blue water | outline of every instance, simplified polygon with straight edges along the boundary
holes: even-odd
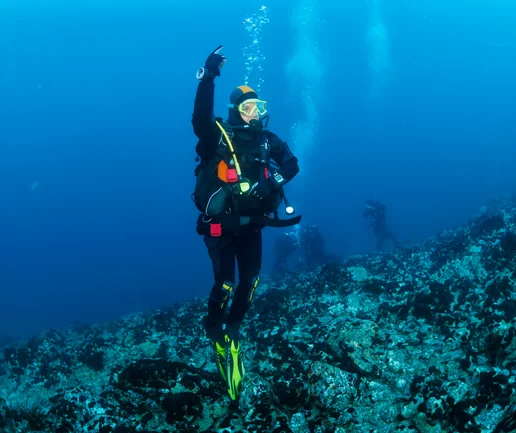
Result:
[[[433,0],[325,1],[292,0],[226,1],[223,8],[211,1],[165,1],[53,1],[3,0],[0,6],[0,336],[21,336],[51,327],[115,319],[127,313],[166,306],[178,300],[208,295],[211,285],[211,266],[201,238],[195,232],[196,211],[192,202],[195,137],[190,122],[197,83],[194,74],[210,52],[222,43],[228,60],[216,85],[218,114],[223,115],[230,90],[248,80],[269,103],[271,129],[287,141],[300,160],[301,174],[286,188],[291,199],[307,221],[318,224],[330,251],[342,256],[374,250],[375,240],[361,214],[365,199],[378,197],[388,205],[388,223],[401,239],[421,242],[442,230],[464,224],[491,197],[511,193],[516,187],[516,108],[516,8],[507,0],[482,0],[477,2]],[[263,273],[273,265],[270,253],[277,231],[266,229]],[[248,18],[261,26],[253,33],[242,23]],[[249,53],[256,55],[256,63],[248,60]]]

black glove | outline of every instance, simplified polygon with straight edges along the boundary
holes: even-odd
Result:
[[[256,183],[252,185],[251,189],[248,195],[261,200],[266,198],[274,191],[275,187],[273,181],[269,178],[268,178]]]
[[[197,79],[201,80],[209,78],[215,78],[216,76],[220,76],[220,70],[224,65],[226,61],[226,57],[218,53],[222,50],[223,46],[221,45],[211,53],[206,60],[204,68],[200,68],[197,72]]]

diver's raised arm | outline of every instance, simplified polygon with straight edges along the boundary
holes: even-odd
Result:
[[[199,139],[210,141],[216,129],[214,110],[214,93],[215,85],[214,83],[215,77],[220,76],[220,70],[224,65],[226,61],[225,57],[219,53],[223,46],[218,46],[208,57],[206,61],[205,66],[198,69],[196,76],[200,80],[197,90],[194,105],[194,109],[192,119],[192,123],[194,132]]]

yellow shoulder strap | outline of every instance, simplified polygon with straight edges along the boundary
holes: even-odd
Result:
[[[236,154],[231,141],[227,133],[220,123],[216,121],[217,126],[221,131],[227,143],[234,161],[236,170],[238,176],[240,188],[240,194],[245,193],[250,190],[250,185],[248,181],[242,178],[242,174],[241,171]]]
[[[241,172],[239,164],[231,141],[227,133],[220,123],[217,120],[216,123],[218,127],[221,131],[229,147],[230,151],[235,163],[235,166],[238,176],[241,177]]]

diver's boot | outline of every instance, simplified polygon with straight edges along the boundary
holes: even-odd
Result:
[[[242,392],[242,383],[245,373],[241,351],[241,344],[238,338],[232,338],[227,334],[225,335],[226,349],[226,372],[228,391],[229,395],[232,400],[237,400]]]

